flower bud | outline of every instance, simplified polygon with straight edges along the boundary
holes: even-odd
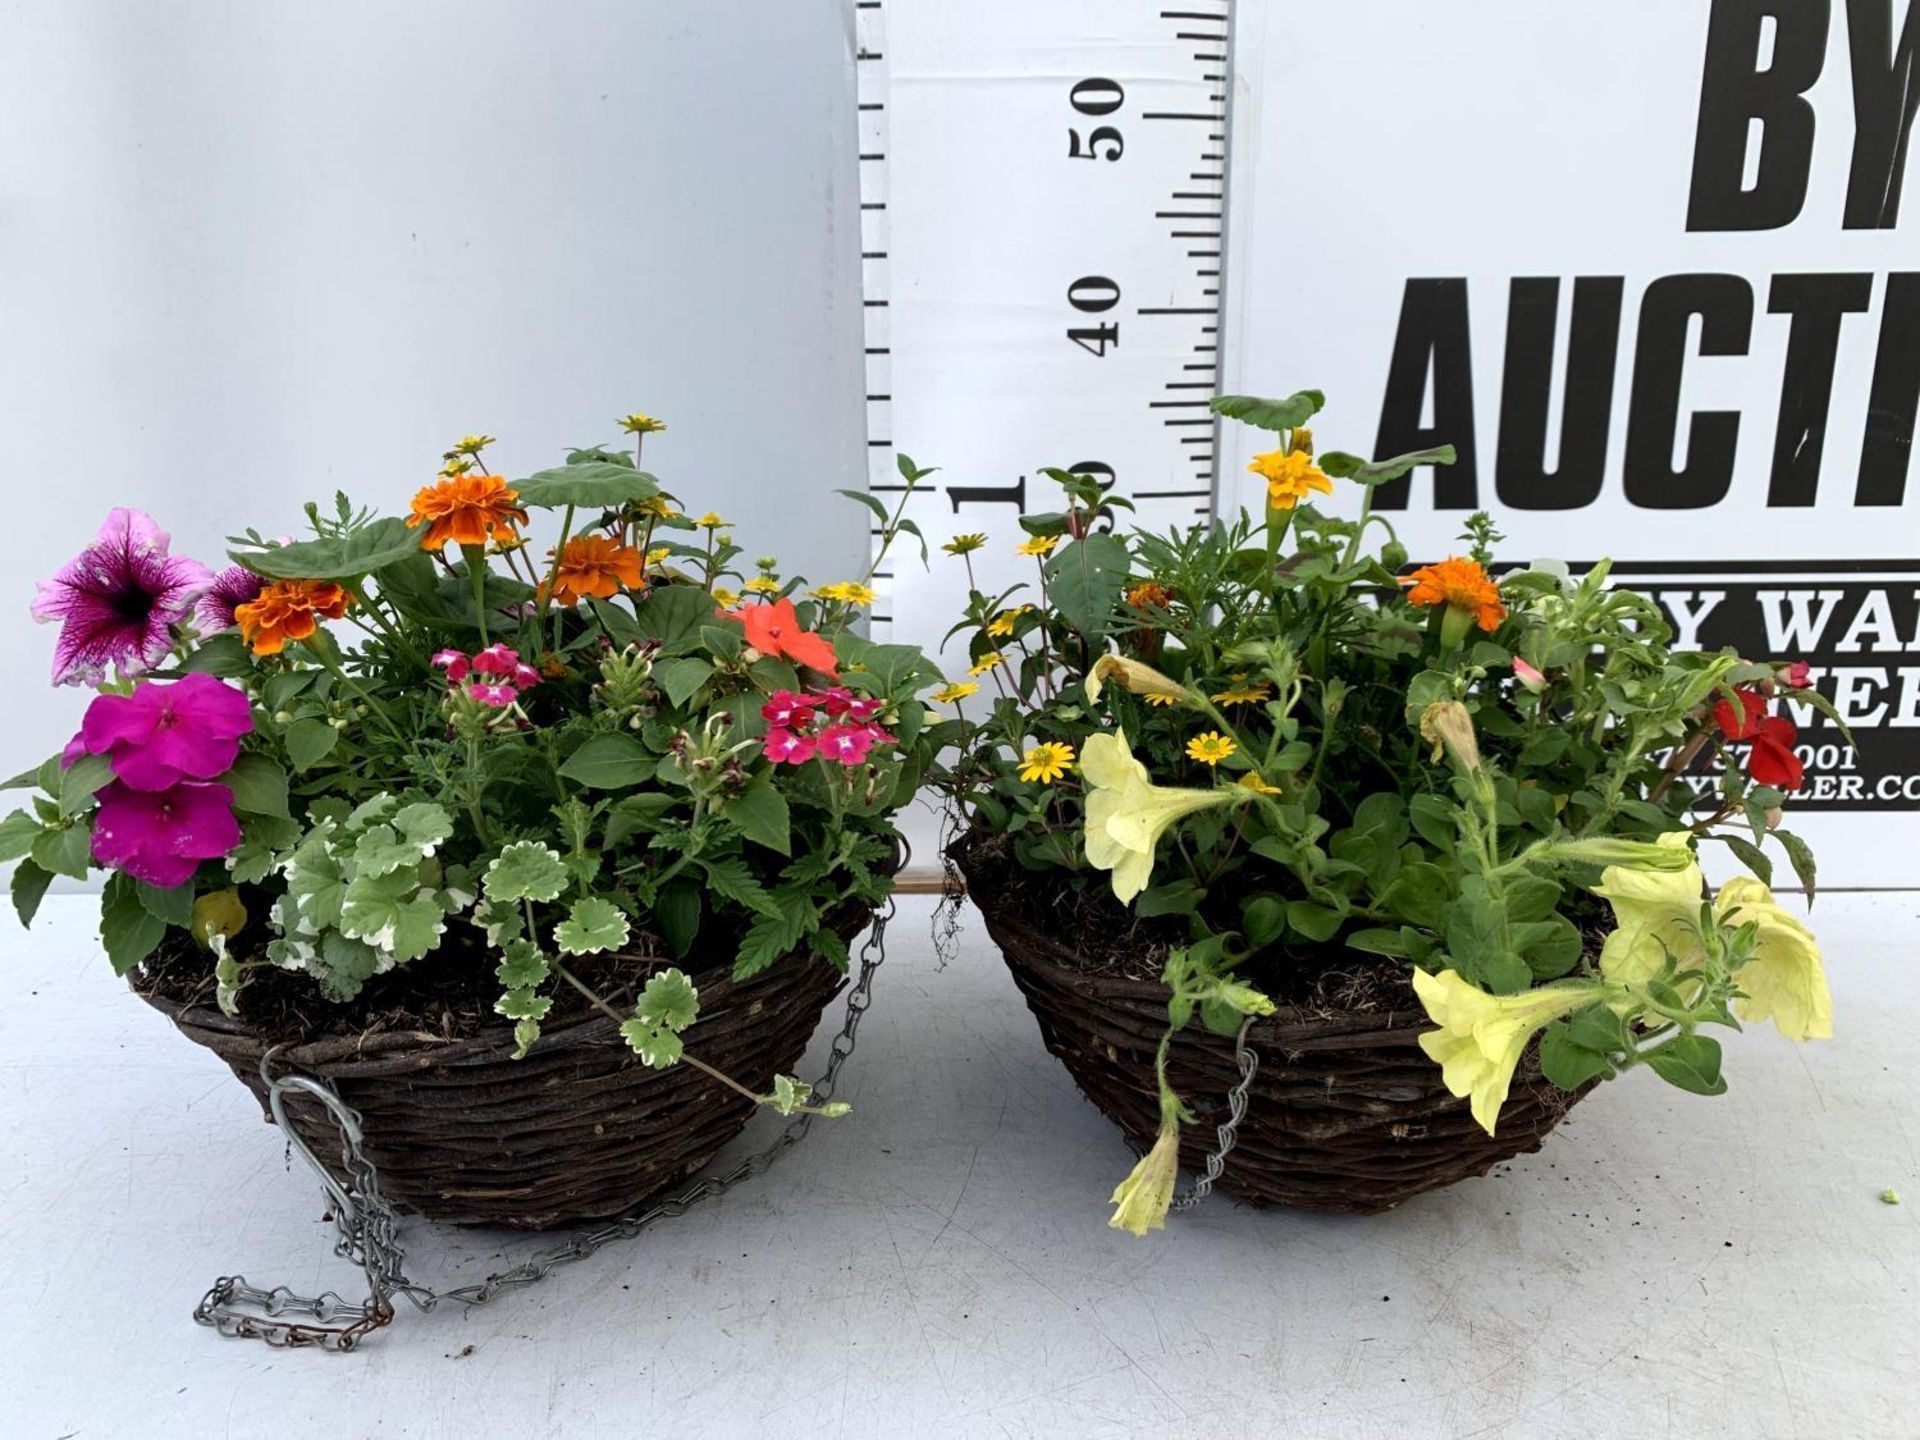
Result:
[[[1517,656],[1513,659],[1512,665],[1516,678],[1526,690],[1534,694],[1541,694],[1547,688],[1547,680],[1545,674],[1524,659]]]

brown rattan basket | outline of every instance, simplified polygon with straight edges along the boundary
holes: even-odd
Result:
[[[1417,1035],[1432,1027],[1407,986],[1404,1008],[1355,1010],[1287,1008],[1250,1026],[1247,1042],[1260,1058],[1245,1117],[1217,1188],[1258,1207],[1278,1204],[1331,1213],[1372,1214],[1390,1209],[1415,1195],[1485,1172],[1501,1161],[1535,1150],[1581,1094],[1562,1091],[1543,1078],[1530,1054],[1516,1074],[1495,1137],[1489,1137],[1441,1083],[1439,1068],[1418,1048]],[[963,842],[948,853],[967,876],[968,892],[1037,1019],[1047,1048],[1065,1064],[1082,1093],[1143,1149],[1156,1135],[1160,1116],[1152,1060],[1167,1021],[1165,986],[1089,967],[1072,947],[1070,925],[1040,925],[1007,895],[998,865]],[[1215,1143],[1214,1127],[1225,1115],[1227,1090],[1240,1080],[1234,1042],[1195,1023],[1176,1036],[1168,1061],[1170,1083],[1201,1121],[1183,1131],[1182,1162],[1197,1170]]]
[[[399,1209],[445,1223],[541,1230],[622,1214],[697,1172],[746,1125],[753,1104],[687,1064],[656,1072],[639,1062],[607,1017],[596,1015],[548,1028],[523,1060],[513,1060],[511,1026],[501,1025],[461,1039],[394,1031],[324,1038],[278,1050],[273,1064],[330,1082],[363,1120],[363,1149],[379,1172],[383,1194]],[[796,953],[745,982],[733,982],[724,966],[692,975],[700,990],[700,1016],[684,1034],[687,1051],[758,1091],[767,1089],[775,1072],[792,1072],[843,976],[819,958]],[[185,1036],[218,1054],[267,1108],[259,1061],[272,1042],[211,1006],[187,1005],[142,992]],[[287,1100],[293,1127],[339,1180],[339,1134],[319,1104],[296,1093]],[[868,923],[860,913],[835,926],[849,940]]]

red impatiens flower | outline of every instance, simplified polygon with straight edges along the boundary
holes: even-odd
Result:
[[[1804,780],[1804,764],[1793,749],[1798,729],[1790,719],[1768,713],[1768,697],[1753,689],[1738,689],[1733,700],[1723,699],[1715,704],[1715,719],[1727,740],[1749,742],[1748,775],[1757,783],[1786,791],[1799,790]]]
[[[837,659],[830,642],[818,633],[802,629],[791,598],[783,598],[774,603],[745,606],[722,614],[741,623],[745,629],[747,644],[763,655],[785,658],[830,677],[837,676]]]

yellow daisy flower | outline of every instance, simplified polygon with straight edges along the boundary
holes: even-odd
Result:
[[[717,604],[724,608],[733,608],[739,605],[741,597],[738,592],[725,587],[714,587],[710,592]]]
[[[1036,536],[1016,547],[1016,553],[1026,556],[1043,557],[1050,555],[1059,543],[1059,536]]]
[[[1005,655],[999,651],[991,651],[982,655],[976,663],[969,669],[968,674],[975,677],[985,674],[1005,663]]]
[[[1269,698],[1270,688],[1264,681],[1251,685],[1244,683],[1248,677],[1243,673],[1231,677],[1227,688],[1212,694],[1209,698],[1218,703],[1234,704],[1263,702]]]
[[[965,555],[983,548],[987,538],[985,534],[977,532],[957,535],[941,547],[945,552],[957,556]]]
[[[817,598],[857,605],[871,605],[877,597],[877,592],[860,582],[838,582],[817,588],[813,593]]]
[[[478,457],[481,451],[496,442],[496,438],[483,434],[479,435],[469,434],[461,438],[452,449],[451,454]]]
[[[1032,605],[1023,605],[1000,612],[987,626],[987,635],[995,637],[1009,637],[1013,635],[1019,618],[1034,609]]]
[[[930,698],[937,703],[950,704],[977,693],[980,687],[976,682],[969,681],[948,684],[932,692]]]
[[[717,512],[709,511],[702,515],[696,523],[702,528],[711,529],[718,529],[731,523],[721,517]]]
[[[1249,771],[1238,780],[1237,784],[1257,794],[1268,795],[1277,795],[1283,793],[1280,789],[1269,784],[1256,773]]]
[[[1237,746],[1233,740],[1214,731],[1207,731],[1187,742],[1186,753],[1191,759],[1214,767],[1235,753]]]
[[[759,594],[774,595],[779,593],[781,586],[777,578],[769,575],[759,575],[745,582],[742,588],[747,591]]]
[[[1164,708],[1169,708],[1181,703],[1180,698],[1176,696],[1158,693],[1149,693],[1144,696],[1145,703],[1152,706]]]
[[[666,547],[655,547],[647,552],[645,558],[647,565],[658,565],[664,562],[672,552]]]
[[[1065,775],[1074,762],[1075,754],[1072,746],[1057,742],[1046,742],[1030,748],[1025,752],[1018,774],[1022,781],[1049,784]]]
[[[621,429],[627,434],[642,435],[664,431],[667,427],[666,423],[643,413],[636,412],[620,418],[618,422]]]
[[[631,508],[635,513],[661,518],[669,518],[678,513],[673,503],[667,497],[657,495],[634,503]]]

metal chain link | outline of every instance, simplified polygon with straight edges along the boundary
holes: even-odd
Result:
[[[1237,1142],[1237,1131],[1247,1112],[1249,1092],[1259,1066],[1259,1055],[1245,1043],[1252,1022],[1250,1018],[1244,1021],[1236,1037],[1235,1057],[1240,1069],[1240,1079],[1227,1093],[1227,1118],[1216,1127],[1216,1146],[1206,1159],[1203,1172],[1189,1189],[1171,1202],[1170,1209],[1183,1211],[1194,1208],[1207,1199],[1224,1170],[1225,1161]]]
[[[260,1062],[272,1114],[291,1147],[318,1172],[332,1200],[332,1217],[340,1234],[333,1253],[358,1265],[365,1275],[369,1298],[356,1304],[332,1292],[303,1297],[280,1285],[269,1290],[247,1284],[244,1276],[220,1277],[196,1306],[192,1318],[226,1336],[261,1340],[276,1347],[316,1347],[344,1352],[395,1318],[392,1296],[401,1294],[422,1312],[432,1312],[443,1300],[475,1305],[486,1303],[501,1291],[537,1283],[557,1268],[589,1257],[608,1244],[634,1238],[662,1219],[674,1218],[760,1174],[809,1133],[815,1114],[798,1114],[766,1148],[648,1208],[588,1230],[510,1270],[498,1272],[477,1283],[441,1291],[411,1281],[404,1272],[405,1253],[396,1235],[397,1216],[380,1192],[377,1169],[363,1154],[360,1116],[328,1085],[303,1074],[271,1075],[271,1051]],[[896,909],[891,899],[877,912],[860,954],[860,975],[847,997],[845,1021],[833,1040],[824,1073],[811,1092],[808,1104],[824,1104],[833,1097],[842,1066],[854,1050],[859,1023],[871,1004],[871,982],[885,958],[885,930]],[[287,1121],[286,1097],[297,1090],[326,1108],[341,1134],[343,1165],[351,1180],[345,1188],[329,1173]]]

